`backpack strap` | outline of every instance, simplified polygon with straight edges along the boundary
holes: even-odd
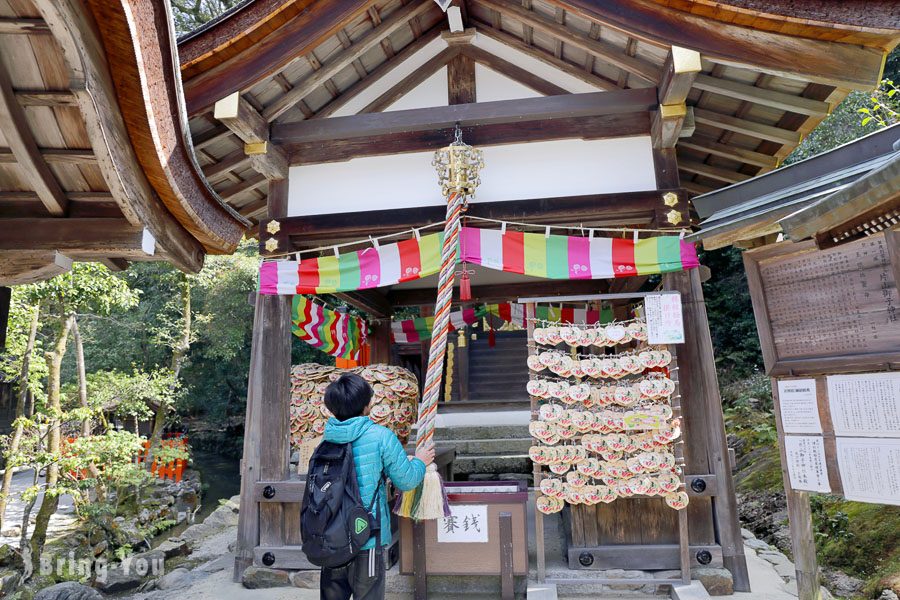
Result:
[[[374,528],[376,532],[376,546],[369,552],[368,569],[369,578],[376,576],[376,560],[383,560],[382,555],[381,515],[380,510],[381,505],[378,500],[382,486],[386,481],[383,473],[376,487],[372,502],[367,509],[370,515],[374,505],[375,509],[375,518],[376,524]]]

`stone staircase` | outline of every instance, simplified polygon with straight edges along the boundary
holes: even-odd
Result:
[[[498,402],[521,401],[527,404],[528,398],[525,388],[529,376],[526,362],[527,354],[527,336],[525,331],[495,332],[495,347],[490,347],[487,332],[478,332],[478,339],[469,341],[469,401],[480,403],[485,402]],[[458,380],[454,384],[453,400],[459,400]]]
[[[528,449],[531,444],[527,426],[487,424],[483,426],[470,426],[443,428],[437,434],[437,444],[439,448],[455,447],[457,452],[454,468],[454,478],[458,480],[498,480],[505,479],[530,480],[531,466],[528,456]]]

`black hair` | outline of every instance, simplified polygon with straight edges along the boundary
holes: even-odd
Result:
[[[371,400],[373,393],[371,386],[360,376],[352,373],[346,373],[327,386],[324,396],[324,404],[340,422],[354,417],[361,416]]]

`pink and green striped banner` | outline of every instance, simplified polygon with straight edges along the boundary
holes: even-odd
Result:
[[[489,315],[503,321],[513,323],[522,328],[526,328],[524,305],[513,303],[484,304],[473,308],[462,309],[451,313],[451,331],[473,324],[479,319]],[[606,305],[600,310],[562,306],[538,305],[536,309],[536,318],[553,322],[585,324],[605,323],[613,321],[612,309]],[[416,343],[430,339],[434,317],[416,317],[392,322],[392,341],[399,343]]]
[[[498,270],[551,279],[605,279],[679,271],[699,267],[695,246],[675,236],[660,236],[634,240],[630,239],[550,235],[467,227],[463,227],[460,240],[460,260]],[[440,261],[441,234],[438,233],[334,256],[327,256],[297,261],[272,261],[261,263],[258,291],[263,294],[319,294],[351,291],[386,286],[417,279],[437,273]]]
[[[358,360],[360,351],[367,340],[367,325],[365,321],[349,314],[333,310],[322,306],[301,295],[295,295],[292,302],[292,332],[299,338],[314,347],[334,357],[354,360]]]

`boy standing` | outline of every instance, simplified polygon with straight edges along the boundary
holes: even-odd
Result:
[[[377,600],[383,600],[385,596],[385,569],[381,548],[391,543],[390,515],[383,480],[386,476],[401,491],[412,490],[423,481],[426,468],[434,459],[434,450],[417,450],[415,458],[409,457],[395,434],[385,427],[376,424],[368,417],[373,390],[360,375],[347,373],[329,385],[325,392],[324,403],[334,416],[327,422],[324,434],[324,441],[340,444],[352,443],[354,464],[363,506],[376,506],[378,510],[373,509],[372,515],[380,514],[380,545],[374,536],[362,547],[362,551],[348,564],[335,568],[322,567],[320,589],[323,600]]]

